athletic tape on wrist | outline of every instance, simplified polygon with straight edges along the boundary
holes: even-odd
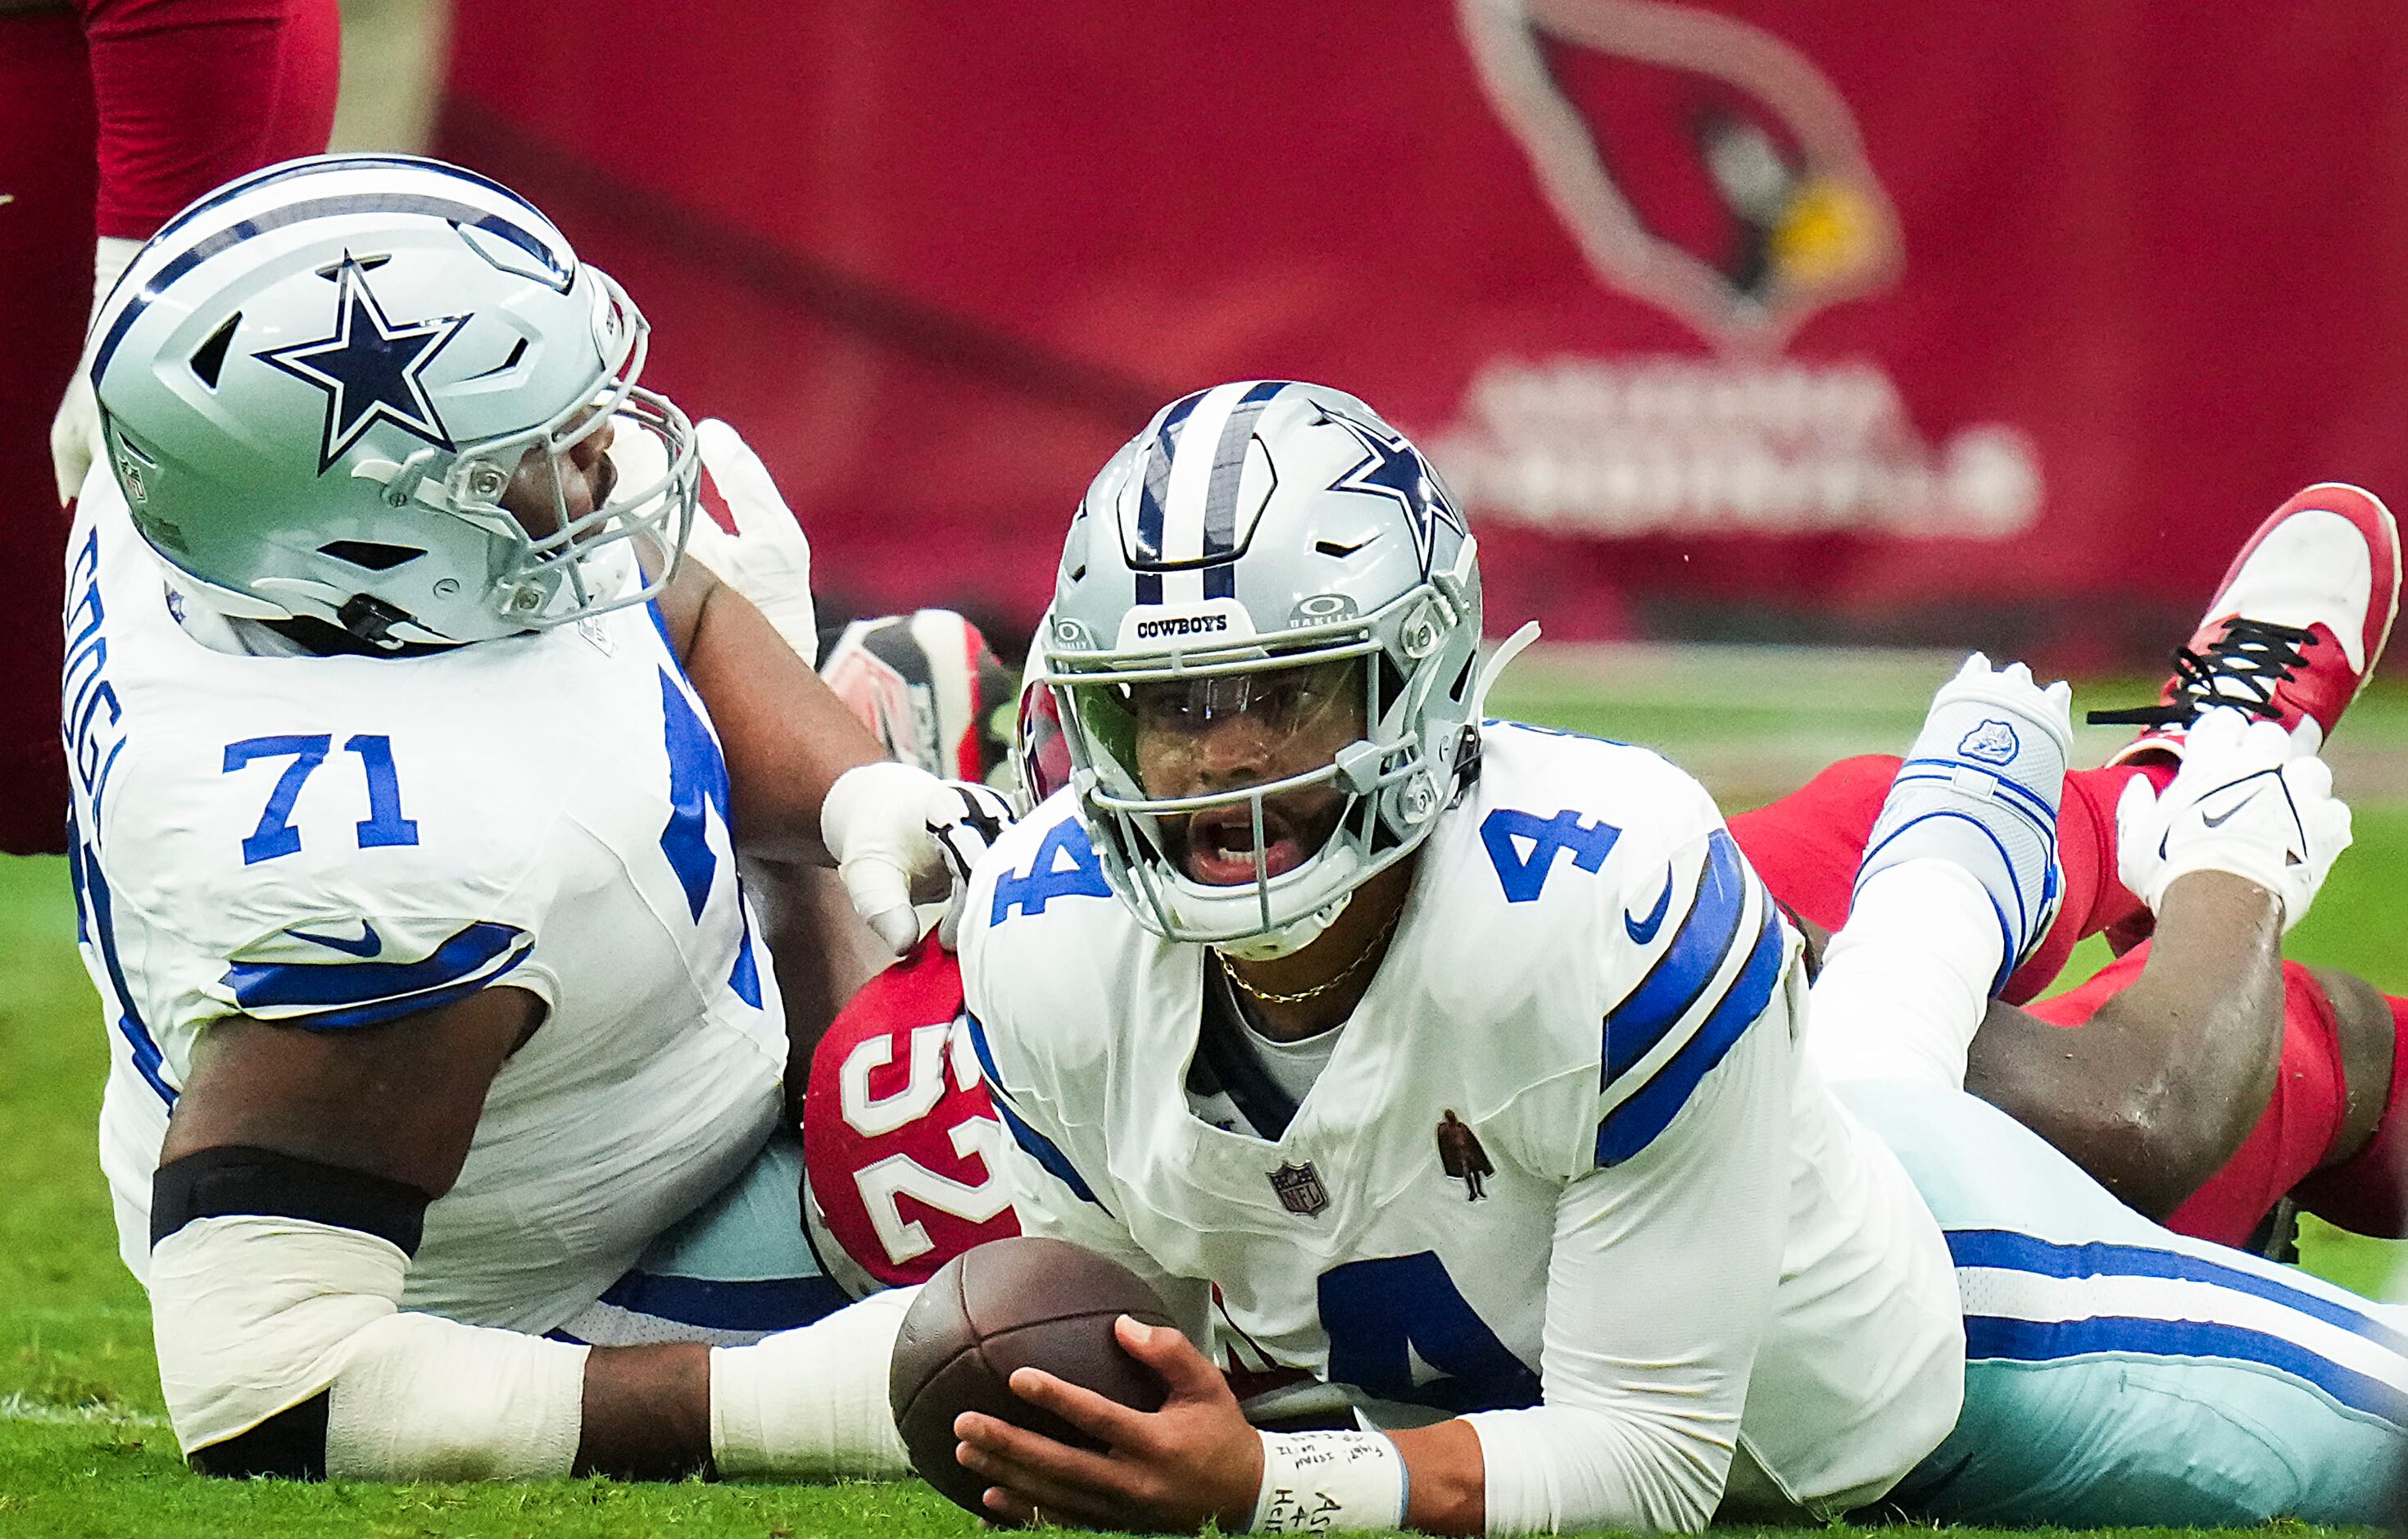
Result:
[[[882,1291],[810,1326],[777,1333],[749,1346],[714,1348],[710,1355],[710,1413],[712,1456],[718,1474],[728,1476],[901,1478],[910,1467],[889,1405],[888,1373],[895,1337],[916,1287]]]
[[[1258,1533],[1320,1533],[1398,1529],[1403,1525],[1409,1489],[1407,1466],[1392,1439],[1377,1432],[1327,1431],[1295,1433],[1262,1432],[1265,1474],[1249,1532]]]

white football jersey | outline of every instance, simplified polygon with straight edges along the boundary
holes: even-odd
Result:
[[[592,1302],[659,1232],[724,1185],[753,1156],[780,1114],[786,1041],[773,976],[755,942],[729,843],[726,772],[715,735],[651,607],[629,608],[552,631],[409,657],[248,655],[206,645],[173,611],[159,563],[135,532],[108,477],[88,482],[69,545],[64,725],[73,768],[73,855],[85,959],[101,996],[114,1051],[100,1138],[127,1265],[145,1273],[151,1183],[169,1111],[208,1024],[235,1014],[330,1032],[368,1027],[502,985],[537,994],[547,1015],[493,1082],[458,1185],[430,1208],[403,1302],[466,1321],[543,1331]]]
[[[1345,1388],[1369,1424],[1393,1427],[1466,1412],[1512,1418],[1574,1405],[1638,1430],[1623,1486],[1591,1515],[1646,1527],[1680,1523],[1681,1505],[1648,1494],[1670,1481],[1711,1509],[1727,1475],[1735,1497],[1830,1509],[1875,1498],[1947,1433],[1961,1396],[1962,1339],[1945,1244],[1893,1156],[1856,1126],[1799,1059],[1804,988],[1799,942],[1696,783],[1656,755],[1625,745],[1492,722],[1477,781],[1431,831],[1391,949],[1302,1100],[1222,1127],[1198,1111],[1281,1099],[1268,1080],[1197,1085],[1207,951],[1154,937],[1111,893],[1066,795],[1009,832],[977,871],[962,943],[972,1032],[1010,1131],[1024,1225],[1117,1255],[1163,1287],[1175,1311],[1235,1367],[1300,1367]],[[1485,1423],[1492,1487],[1525,1439]]]

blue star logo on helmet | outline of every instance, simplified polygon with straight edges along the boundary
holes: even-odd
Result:
[[[388,423],[439,449],[456,448],[425,388],[423,372],[467,321],[467,315],[435,317],[396,324],[388,319],[367,282],[366,269],[347,252],[337,272],[335,331],[330,337],[258,352],[257,358],[325,392],[327,402],[319,468],[322,475],[376,423]]]
[[[1323,420],[1344,429],[1362,445],[1366,457],[1328,486],[1331,492],[1358,492],[1390,498],[1401,506],[1413,531],[1418,552],[1426,565],[1432,552],[1434,522],[1442,522],[1458,532],[1467,532],[1464,523],[1415,448],[1400,437],[1389,437],[1342,413],[1324,411]]]

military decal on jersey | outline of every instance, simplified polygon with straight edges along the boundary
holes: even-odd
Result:
[[[258,359],[322,391],[326,397],[319,473],[322,475],[377,422],[389,424],[431,445],[447,451],[456,448],[425,387],[423,374],[470,316],[432,317],[398,324],[388,320],[366,280],[369,266],[347,253],[337,271],[333,335],[256,353]]]
[[[1070,897],[1111,898],[1111,891],[1085,829],[1076,817],[1068,817],[1046,834],[1025,873],[1007,872],[996,880],[989,924],[1001,925],[1016,911],[1034,915],[1042,913],[1049,900]]]
[[[1596,874],[1620,838],[1621,830],[1601,821],[1584,824],[1576,811],[1568,808],[1547,818],[1519,809],[1497,808],[1489,813],[1481,824],[1481,836],[1509,903],[1533,902],[1540,897],[1558,853],[1571,852],[1575,868]]]
[[[1473,1129],[1460,1120],[1455,1109],[1446,1109],[1435,1131],[1441,1170],[1448,1178],[1464,1180],[1467,1189],[1467,1201],[1477,1201],[1484,1196],[1484,1180],[1496,1172]]]
[[[1308,1217],[1316,1217],[1330,1206],[1326,1189],[1312,1161],[1301,1164],[1284,1163],[1267,1177],[1274,1192],[1288,1211]]]

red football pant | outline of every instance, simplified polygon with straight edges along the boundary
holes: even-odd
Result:
[[[2274,1201],[2306,1182],[2299,1195],[2311,1210],[2362,1233],[2398,1234],[2408,1221],[2408,1194],[2398,1172],[2408,1166],[2408,1119],[2386,1115],[2366,1149],[2336,1170],[2315,1175],[2339,1128],[2346,1101],[2331,1003],[2305,968],[2286,962],[2284,1039],[2276,1088],[2263,1115],[2231,1159],[2168,1220],[2178,1232],[2226,1244],[2243,1244]],[[1803,917],[1835,930],[1846,918],[1856,870],[1899,759],[1870,755],[1835,763],[1793,795],[1729,821],[1735,837],[1777,899]],[[2034,956],[2012,978],[2003,997],[2021,1003],[2050,985],[2079,939],[2107,930],[2127,938],[2146,932],[2149,912],[2116,877],[2114,808],[2126,784],[2134,774],[2146,774],[2162,785],[2171,770],[2153,765],[2075,771],[2067,776],[2057,829],[2066,892],[2060,913]],[[2039,1017],[2062,1026],[2077,1026],[2140,974],[2145,948],[2130,951],[2073,991],[2028,1008]],[[2392,1080],[2392,1109],[2403,1100],[2405,1052]],[[2394,1021],[2408,1033],[2408,1004],[2394,1000]]]

